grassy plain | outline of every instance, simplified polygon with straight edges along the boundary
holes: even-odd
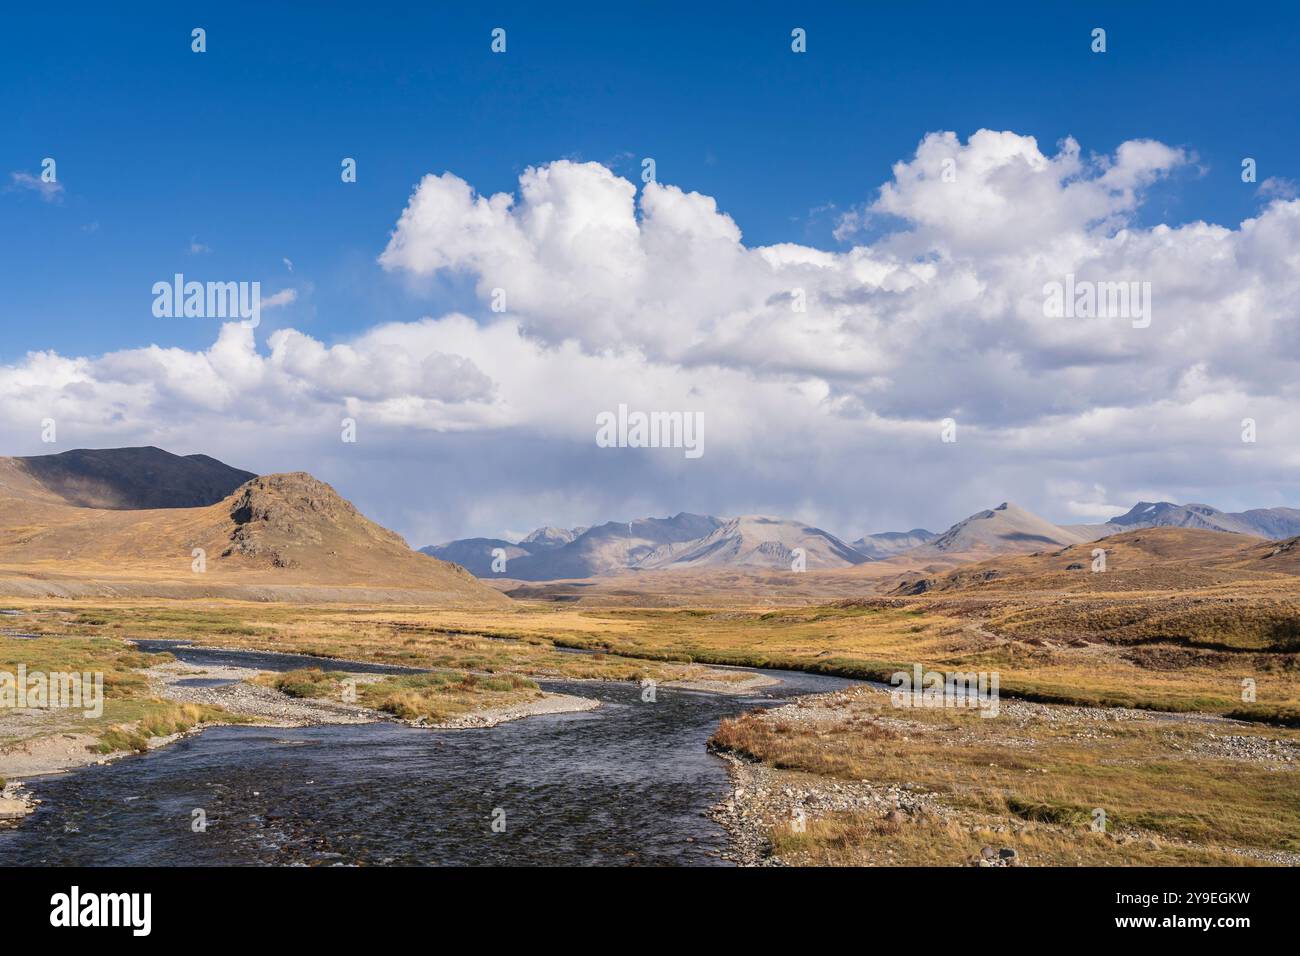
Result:
[[[846,865],[877,862],[883,846],[893,850],[897,864],[959,863],[989,842],[1014,847],[1034,864],[1147,864],[1252,862],[1229,850],[1300,854],[1300,790],[1295,779],[1300,753],[1300,731],[1243,724],[1008,703],[997,718],[985,718],[965,709],[893,708],[888,694],[862,689],[805,717],[799,705],[724,721],[712,741],[715,746],[787,773],[792,786],[805,779],[823,787],[834,781],[862,781],[929,794],[957,812],[954,820],[919,816],[899,824],[868,813],[840,812],[812,821],[804,833],[774,826],[770,836],[776,851],[800,862]],[[1094,832],[1097,808],[1104,811],[1104,833]]]
[[[868,597],[800,607],[772,607],[755,598],[715,608],[598,606],[542,601],[460,610],[401,605],[310,605],[243,601],[73,600],[16,601],[20,615],[3,620],[37,639],[0,638],[0,670],[17,665],[103,669],[110,692],[99,732],[103,748],[138,748],[148,735],[221,716],[150,698],[142,669],[155,660],[124,643],[129,638],[167,638],[220,647],[257,649],[438,669],[434,678],[391,678],[358,687],[359,702],[400,716],[436,718],[533,694],[536,678],[682,681],[738,678],[709,665],[749,665],[881,680],[916,663],[940,671],[997,671],[1004,699],[1092,708],[1142,708],[1170,715],[1160,719],[985,720],[960,711],[887,712],[887,695],[865,691],[843,714],[787,725],[748,716],[720,727],[715,743],[751,761],[824,787],[854,780],[924,789],[960,815],[959,819],[918,819],[902,827],[853,810],[815,816],[804,833],[774,828],[770,846],[788,862],[818,864],[959,862],[994,836],[1039,864],[1269,862],[1300,851],[1300,791],[1284,755],[1300,736],[1276,725],[1295,725],[1300,717],[1300,598],[1292,575],[1242,577],[1232,570],[1166,580],[1167,571],[1082,578],[1059,570],[1060,585],[1034,578],[980,587],[936,585],[922,593]],[[335,680],[324,661],[322,671],[267,678],[290,694],[336,693]],[[1093,834],[1087,823],[1094,808],[1105,807],[1114,835]],[[1254,724],[1206,722],[1192,713],[1247,718]]]
[[[1003,695],[1044,702],[1202,712],[1284,723],[1300,721],[1300,658],[1285,621],[1300,621],[1300,598],[1289,577],[1285,584],[1186,594],[1134,591],[1055,597],[1017,594],[975,599],[965,593],[865,599],[804,608],[630,609],[523,604],[502,610],[448,610],[399,606],[361,607],[219,602],[45,604],[23,627],[59,635],[184,639],[199,643],[488,673],[625,680],[690,678],[678,664],[774,667],[881,680],[916,663],[941,671],[999,671]],[[1242,699],[1245,681],[1253,682],[1254,701]]]
[[[83,710],[48,709],[40,721],[16,725],[0,721],[0,744],[11,743],[37,729],[43,734],[62,732],[90,733],[100,737],[102,751],[146,749],[148,738],[182,732],[202,722],[229,718],[218,709],[162,700],[153,694],[143,669],[173,659],[170,654],[147,654],[117,640],[103,637],[58,637],[37,639],[0,639],[0,672],[16,675],[22,665],[28,674],[71,673],[101,673],[103,677],[103,711],[99,717],[86,717]]]

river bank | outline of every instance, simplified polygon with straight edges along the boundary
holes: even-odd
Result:
[[[709,812],[732,836],[735,860],[742,865],[1300,865],[1294,821],[1299,813],[1294,774],[1300,769],[1300,736],[1295,731],[1207,715],[1001,701],[999,716],[987,720],[962,709],[894,708],[886,690],[860,684],[846,690],[800,698],[778,707],[724,721],[709,746],[728,762],[731,792]],[[1197,809],[1207,804],[1217,809],[1208,817]]]
[[[0,788],[0,828],[17,825],[25,816],[35,811],[37,802],[31,793],[19,783],[9,783]]]
[[[262,667],[249,667],[210,661],[171,661],[145,669],[150,693],[161,700],[218,709],[228,719],[211,719],[183,732],[147,737],[146,748],[152,751],[209,728],[232,725],[278,727],[282,728],[370,723],[386,721],[439,730],[486,728],[537,715],[586,711],[598,707],[600,702],[575,695],[542,692],[538,699],[501,705],[489,703],[443,720],[403,719],[389,713],[336,700],[296,697],[252,681],[279,658],[288,666],[300,662],[290,655],[260,655]],[[100,737],[92,733],[58,730],[42,733],[43,725],[51,725],[61,716],[47,711],[23,709],[0,714],[0,737],[27,734],[0,747],[0,781],[21,781],[110,762],[134,751],[99,752]],[[340,670],[341,674],[358,686],[381,680],[388,672],[408,669],[378,669],[363,662],[319,660],[316,665],[372,668],[368,671]],[[0,819],[15,819],[36,809],[29,799],[19,800],[16,790],[0,804]],[[198,653],[227,654],[218,649],[194,648]]]

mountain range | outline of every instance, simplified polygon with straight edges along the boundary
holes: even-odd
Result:
[[[616,572],[639,566],[642,560],[668,546],[699,540],[710,534],[724,523],[721,519],[682,512],[668,518],[645,518],[627,522],[610,522],[593,527],[568,529],[540,528],[517,543],[488,538],[465,539],[420,549],[427,555],[460,564],[479,577],[507,577],[520,580],[548,580],[589,577]],[[501,557],[505,558],[504,570],[494,569],[492,564]]]
[[[1073,527],[1093,538],[1146,527],[1179,527],[1244,534],[1271,539],[1282,539],[1300,534],[1300,509],[1281,507],[1265,509],[1254,509],[1237,513],[1227,513],[1208,505],[1196,504],[1179,505],[1169,502],[1140,502],[1128,512],[1099,525],[1082,525]]]
[[[642,557],[635,566],[639,569],[745,567],[789,569],[800,558],[807,569],[825,569],[855,565],[870,559],[830,533],[798,522],[774,517],[747,515],[724,521],[703,537],[690,541],[662,546]]]
[[[507,599],[477,578],[531,582],[634,577],[665,582],[659,572],[688,571],[717,580],[719,574],[748,575],[798,570],[843,572],[846,588],[855,580],[944,568],[1001,556],[1052,552],[1143,529],[1166,527],[1277,541],[1300,537],[1300,509],[1278,507],[1228,513],[1204,504],[1144,502],[1102,524],[1057,525],[1009,501],[967,517],[938,534],[921,528],[864,535],[851,542],[805,522],[764,515],[725,517],[687,513],[574,528],[542,527],[518,541],[495,538],[462,539],[413,552],[401,536],[369,520],[327,484],[304,472],[259,476],[203,455],[180,456],[149,447],[73,451],[33,457],[0,458],[0,593],[209,595],[266,598],[300,592],[312,600],[381,599],[398,591],[437,603],[501,603]],[[1274,565],[1292,559],[1293,545],[1271,560]],[[205,568],[194,572],[191,559],[201,551]],[[878,564],[880,573],[853,569]]]
[[[918,527],[906,532],[882,532],[866,535],[852,542],[851,547],[871,560],[883,560],[929,543],[940,535]]]
[[[670,518],[651,518],[564,530],[543,527],[518,543],[488,538],[463,539],[421,549],[425,554],[461,564],[477,576],[532,581],[578,579],[638,571],[736,568],[787,569],[794,567],[799,553],[807,570],[830,570],[904,557],[916,561],[945,557],[978,560],[1000,554],[1023,554],[1078,545],[1141,528],[1170,526],[1223,532],[1276,540],[1300,535],[1300,509],[1276,508],[1229,513],[1204,505],[1141,502],[1128,512],[1104,523],[1087,525],[1057,525],[1009,501],[972,515],[939,534],[920,528],[905,532],[878,532],[848,543],[825,530],[784,518],[750,515],[728,518],[682,513]],[[504,561],[493,567],[493,548]]]

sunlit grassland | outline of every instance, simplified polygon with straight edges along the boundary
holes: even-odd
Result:
[[[961,613],[940,613],[941,603],[918,601],[769,611],[629,610],[589,611],[588,619],[607,623],[604,631],[574,628],[555,635],[556,642],[632,656],[813,671],[855,678],[887,681],[891,673],[918,663],[942,671],[997,671],[1003,694],[1043,702],[1207,712],[1294,723],[1300,720],[1300,654],[1266,649],[1233,653],[1196,650],[1170,638],[1168,644],[1118,645],[1105,643],[1105,632],[1082,632],[1092,639],[1049,645],[1022,631],[1007,635]],[[1242,702],[1243,680],[1254,680],[1256,702]]]
[[[600,652],[581,654],[566,652],[552,640],[552,615],[545,610],[530,608],[491,615],[470,611],[445,611],[416,608],[360,608],[220,602],[161,607],[125,602],[118,605],[87,607],[78,605],[45,607],[45,615],[24,621],[23,627],[48,633],[95,633],[127,639],[170,639],[228,648],[245,648],[427,668],[440,668],[487,673],[518,673],[536,677],[635,681],[650,678],[662,681],[690,679],[734,680],[736,675],[695,666],[674,665]],[[574,617],[571,625],[599,633],[603,622]]]
[[[879,681],[916,663],[940,671],[997,671],[1003,695],[1045,702],[1202,712],[1284,722],[1300,716],[1300,668],[1291,643],[1290,604],[1281,598],[1210,592],[1199,595],[995,595],[973,599],[930,595],[799,608],[635,609],[525,603],[502,610],[453,610],[400,606],[313,606],[227,601],[26,602],[7,625],[45,635],[35,640],[0,639],[0,665],[104,671],[109,702],[96,724],[103,746],[137,750],[155,736],[221,716],[151,699],[142,669],[157,660],[123,643],[129,638],[167,638],[221,647],[259,649],[436,669],[436,674],[386,677],[356,684],[357,703],[408,719],[441,720],[472,709],[519,702],[537,695],[534,677],[662,681],[728,676],[701,665],[727,664],[794,669]],[[756,760],[824,780],[860,780],[926,789],[962,812],[1029,828],[996,837],[1038,862],[1124,864],[1245,862],[1226,848],[1300,851],[1300,791],[1293,772],[1263,762],[1228,759],[1203,746],[1210,732],[1261,735],[1265,728],[1195,722],[1112,720],[1081,724],[984,719],[962,711],[909,710],[903,730],[885,694],[869,694],[840,720],[785,726],[750,717],[723,723],[716,742]],[[883,822],[856,814],[837,814],[810,822],[806,833],[775,832],[777,851],[803,862],[852,863],[875,859]],[[888,834],[899,863],[959,862],[995,838],[931,819]],[[340,666],[322,662],[322,669],[262,678],[291,695],[340,699]],[[1088,830],[1093,809],[1104,808],[1111,827],[1158,835],[1162,842],[1116,842]],[[1242,702],[1242,680],[1254,680],[1256,702]],[[1271,728],[1272,737],[1294,741],[1300,732]],[[83,730],[93,722],[60,717]]]
[[[894,599],[777,610],[759,608],[681,609],[582,608],[533,603],[502,610],[446,610],[410,607],[304,606],[221,601],[180,603],[161,607],[144,603],[46,605],[55,612],[31,626],[67,632],[184,639],[217,646],[255,648],[427,667],[547,677],[668,680],[684,676],[671,663],[724,664],[803,670],[879,681],[915,663],[943,671],[997,671],[1004,695],[1047,702],[1217,713],[1278,722],[1300,722],[1300,654],[1289,648],[1288,605],[1271,597],[1234,601],[1223,595],[1161,600],[1128,591],[1119,596],[997,598],[996,602],[936,598]],[[1244,703],[1242,689],[1245,678],[1254,682],[1256,701]],[[585,649],[605,656],[565,654],[561,648]]]
[[[202,724],[221,723],[242,723],[243,719],[214,706],[173,702],[155,699],[143,699],[127,702],[110,710],[106,707],[103,726],[90,731],[99,735],[98,752],[106,754],[118,751],[133,751],[142,752],[148,749],[151,739],[187,732]]]
[[[1300,742],[1300,731],[1215,723],[1142,720],[1069,722],[982,717],[961,709],[893,708],[886,693],[858,693],[852,704],[831,719],[799,721],[749,715],[722,722],[713,744],[780,769],[804,772],[825,778],[898,785],[938,794],[945,804],[997,818],[1052,824],[1086,835],[1096,807],[1104,809],[1109,829],[1134,829],[1209,848],[1243,847],[1300,852],[1300,794],[1294,766],[1279,762],[1230,759],[1206,749],[1219,735],[1256,736]],[[836,824],[828,824],[822,835],[834,842]]]
[[[787,864],[815,866],[861,866],[865,865],[934,866],[961,865],[975,858],[983,846],[1010,847],[1032,865],[1085,866],[1231,866],[1256,865],[1254,860],[1222,850],[1204,847],[1165,844],[1153,845],[1145,841],[1118,844],[1104,835],[1084,829],[1067,832],[1044,827],[1012,833],[973,829],[936,821],[890,825],[874,815],[857,812],[841,812],[807,822],[804,832],[796,832],[789,827],[773,827],[770,837],[774,853]]]
[[[144,669],[173,659],[171,654],[147,654],[112,638],[43,636],[35,639],[0,637],[0,671],[16,675],[23,665],[28,673],[86,673],[103,675],[103,713],[97,717],[87,717],[82,709],[50,708],[39,712],[39,720],[10,725],[0,710],[0,744],[13,742],[33,734],[73,733],[97,736],[99,752],[146,749],[150,738],[186,731],[203,722],[233,719],[219,708],[174,703],[153,697]]]

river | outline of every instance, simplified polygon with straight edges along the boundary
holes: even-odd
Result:
[[[598,698],[603,706],[584,713],[539,716],[480,730],[432,731],[391,723],[293,728],[217,727],[158,750],[34,781],[29,786],[44,803],[19,829],[0,832],[0,865],[726,865],[727,834],[703,814],[729,787],[725,764],[704,747],[721,719],[795,695],[841,689],[849,680],[787,671],[763,671],[782,683],[740,697],[658,687],[655,703],[642,702],[639,686],[613,682],[543,681],[546,690]],[[168,649],[182,661],[284,670],[327,662],[288,655],[196,649],[172,642],[139,642],[148,650]],[[195,809],[206,817],[206,831],[193,828]],[[346,669],[383,671],[395,668],[348,665]]]

